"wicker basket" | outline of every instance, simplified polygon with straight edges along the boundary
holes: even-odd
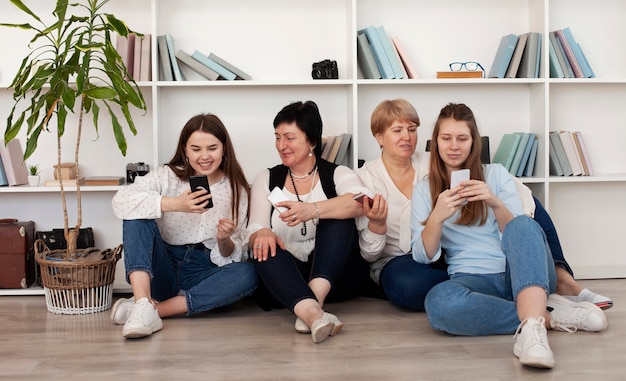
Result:
[[[115,248],[102,251],[92,248],[79,250],[75,258],[70,260],[65,259],[66,250],[49,250],[43,241],[37,240],[35,244],[35,257],[40,269],[41,278],[44,289],[48,311],[59,314],[77,315],[101,312],[111,308],[112,303],[113,285],[117,260],[121,259],[122,244]]]

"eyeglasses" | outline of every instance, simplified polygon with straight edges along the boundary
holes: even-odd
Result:
[[[463,70],[463,68],[468,71],[476,71],[481,70],[484,78],[484,76],[485,70],[480,63],[472,61],[468,61],[470,62],[453,62],[449,64],[449,67],[451,71],[459,71]]]

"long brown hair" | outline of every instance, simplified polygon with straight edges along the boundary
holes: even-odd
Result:
[[[221,120],[216,116],[209,113],[193,116],[185,125],[181,131],[176,151],[173,157],[167,164],[172,170],[181,180],[188,181],[189,177],[194,174],[194,170],[186,159],[185,148],[188,140],[193,133],[197,131],[211,134],[217,138],[223,145],[223,155],[221,163],[219,167],[222,170],[229,181],[234,201],[230,204],[234,222],[237,224],[237,219],[241,192],[245,192],[249,200],[249,186],[243,171],[236,157],[234,148],[229,134]],[[249,210],[245,213],[248,214]]]
[[[471,109],[464,104],[449,103],[441,110],[434,127],[432,138],[433,143],[431,148],[429,178],[432,207],[434,208],[439,194],[450,187],[450,180],[444,163],[440,156],[438,148],[438,136],[440,132],[441,124],[445,119],[453,119],[456,121],[464,121],[468,126],[472,140],[472,147],[468,157],[461,167],[470,169],[470,178],[472,179],[484,181],[484,173],[480,158],[480,154],[482,149],[482,143],[475,118]],[[466,225],[474,225],[478,223],[482,225],[486,222],[488,210],[483,201],[478,202],[470,202],[463,207],[456,223]]]

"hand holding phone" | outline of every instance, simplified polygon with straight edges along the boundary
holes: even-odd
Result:
[[[283,201],[290,201],[288,197],[285,194],[279,187],[275,187],[270,193],[267,197],[267,198],[270,202],[279,212],[280,213],[282,213],[288,210],[288,208],[282,206],[278,207],[277,208],[276,203]]]
[[[205,175],[201,175],[197,176],[190,176],[189,180],[191,191],[194,192],[204,189],[210,194],[210,189],[207,176]],[[208,203],[205,207],[206,209],[214,207],[212,198],[208,198]],[[202,204],[199,203],[195,205]]]
[[[372,205],[374,196],[368,191],[362,191],[355,195],[353,198],[355,200],[362,206],[365,199],[366,196],[368,198],[369,202],[368,201],[370,208]]]

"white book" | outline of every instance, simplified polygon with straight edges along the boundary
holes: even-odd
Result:
[[[572,176],[578,176],[584,173],[582,166],[582,164],[570,132],[568,131],[560,131],[559,136],[561,140],[569,163],[572,169]]]

